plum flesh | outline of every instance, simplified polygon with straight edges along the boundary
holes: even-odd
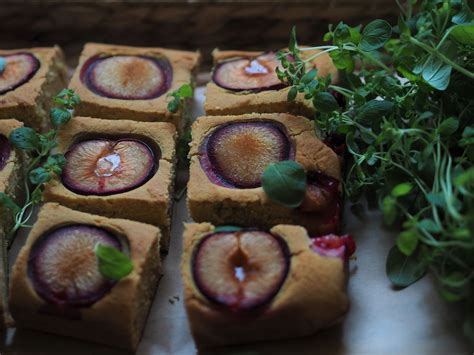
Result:
[[[100,96],[114,99],[129,100],[148,100],[157,98],[161,96],[170,89],[172,78],[172,68],[167,59],[160,57],[123,55],[114,55],[116,56],[97,57],[93,57],[86,62],[81,71],[81,80],[91,91]]]
[[[108,195],[126,192],[143,185],[154,175],[158,167],[158,158],[152,149],[142,141],[134,139],[121,139],[117,140],[101,139],[91,139],[75,143],[65,155],[66,163],[62,176],[62,181],[65,187],[76,193],[84,195]]]
[[[266,232],[253,230],[245,230],[243,231],[214,233],[204,237],[195,249],[192,260],[192,271],[194,280],[197,287],[204,296],[211,301],[232,311],[249,311],[268,304],[279,291],[287,276],[290,265],[290,256],[287,244],[279,237]]]
[[[3,170],[7,163],[11,153],[11,147],[8,138],[3,135],[0,134],[0,171]]]
[[[87,307],[101,299],[114,286],[115,282],[104,278],[99,272],[97,259],[94,249],[97,243],[110,246],[122,251],[121,242],[116,236],[104,229],[89,225],[78,224],[60,227],[45,234],[36,241],[31,250],[28,261],[28,274],[35,290],[44,300],[51,304],[58,305],[66,305],[74,307]]]
[[[0,96],[15,89],[28,82],[36,73],[40,67],[40,61],[33,55],[29,53],[18,53],[2,56],[5,60],[5,68],[0,74]]]
[[[266,53],[254,58],[238,58],[227,60],[217,64],[213,72],[213,82],[217,85],[225,89],[233,91],[251,91],[255,92],[269,90],[275,90],[283,88],[288,85],[280,81],[276,74],[276,68],[280,66],[280,62],[277,58],[275,53]]]
[[[261,186],[261,177],[268,164],[284,160],[294,159],[294,148],[285,127],[278,122],[264,121],[251,121],[249,122],[235,122],[220,126],[212,132],[202,143],[200,149],[200,162],[203,169],[211,181],[217,185],[234,188],[255,188]]]
[[[312,249],[320,255],[328,257],[336,257],[341,259],[347,261],[350,256],[353,255],[356,249],[356,245],[352,237],[349,235],[338,236],[333,234],[328,234],[328,235],[312,238]]]

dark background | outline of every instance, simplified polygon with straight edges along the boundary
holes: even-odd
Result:
[[[65,50],[70,66],[75,64],[84,42],[90,41],[141,46],[159,46],[192,50],[200,49],[204,57],[204,67],[210,67],[210,53],[215,46],[224,49],[242,49],[275,50],[287,45],[290,31],[293,25],[297,25],[298,41],[303,44],[319,44],[330,23],[336,23],[341,20],[349,24],[356,25],[379,17],[394,21],[397,8],[394,0],[332,0],[259,2],[255,1],[182,1],[171,2],[155,1],[62,1],[0,0],[0,48],[17,48],[58,44]]]

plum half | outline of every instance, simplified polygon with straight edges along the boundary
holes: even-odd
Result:
[[[294,158],[294,148],[284,126],[278,122],[264,121],[251,121],[249,122],[235,122],[220,126],[211,133],[204,141],[200,148],[200,162],[203,169],[212,182],[221,186],[237,188],[255,188],[261,186],[261,177],[267,166],[271,163]]]
[[[8,138],[3,135],[0,134],[0,172],[5,167],[11,153],[11,147]]]
[[[97,258],[94,249],[97,243],[107,245],[122,250],[121,242],[115,235],[101,228],[89,225],[76,224],[60,227],[43,235],[36,241],[31,250],[28,262],[28,274],[35,290],[44,300],[51,304],[58,305],[65,305],[75,307],[86,307],[100,300],[114,285],[115,281],[104,278],[99,271]]]
[[[338,236],[333,234],[329,234],[324,236],[312,238],[312,249],[320,255],[330,257],[336,257],[341,259],[347,261],[350,256],[353,255],[356,249],[356,245],[352,237],[349,235]]]
[[[211,301],[232,311],[249,311],[268,304],[279,291],[287,276],[290,264],[290,256],[288,247],[284,241],[279,237],[266,232],[253,230],[246,230],[235,232],[222,232],[210,234],[202,239],[194,251],[192,262],[192,271],[195,284],[202,294]]]
[[[327,213],[329,209],[334,210],[335,205],[339,200],[339,180],[329,176],[321,172],[312,171],[307,173],[307,189],[304,201],[300,206],[300,210],[307,212],[320,212],[324,211]]]
[[[213,72],[213,82],[217,85],[225,89],[233,91],[253,91],[255,92],[269,90],[276,90],[288,86],[276,76],[276,68],[281,65],[275,53],[266,53],[254,58],[238,58],[227,60],[217,64]]]
[[[90,90],[98,95],[109,98],[127,100],[147,100],[159,97],[169,90],[172,80],[172,69],[170,63],[165,58],[159,57],[143,56],[121,55],[98,57],[93,57],[86,62],[81,71],[81,80]]]
[[[5,68],[0,74],[0,96],[19,87],[29,81],[33,77],[40,67],[40,62],[33,54],[27,53],[18,53],[2,56],[5,60]]]
[[[62,181],[65,187],[76,193],[84,195],[98,195],[102,196],[126,192],[134,189],[146,183],[153,175],[158,167],[156,161],[160,158],[155,156],[154,151],[144,142],[134,139],[121,139],[117,140],[101,139],[91,139],[78,142],[71,147],[65,155],[66,159],[66,164],[62,174]]]

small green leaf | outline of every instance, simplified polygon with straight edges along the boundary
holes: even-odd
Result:
[[[465,24],[461,24],[454,26],[450,29],[450,36],[460,43],[466,45],[474,45],[474,23],[467,23]]]
[[[328,113],[338,109],[339,105],[333,95],[328,92],[320,92],[316,93],[313,99],[313,104],[316,109],[317,110],[321,112]]]
[[[389,23],[383,20],[378,19],[371,22],[364,28],[362,32],[362,37],[359,46],[360,49],[367,52],[380,48],[391,38],[392,29]]]
[[[288,92],[287,99],[288,101],[292,101],[296,98],[298,91],[297,87],[293,86]]]
[[[99,269],[100,273],[106,278],[113,280],[119,280],[128,275],[134,270],[134,266],[130,258],[126,255],[114,247],[98,243],[95,248],[95,252],[98,259]]]
[[[423,219],[417,223],[418,228],[425,230],[431,233],[437,233],[441,232],[441,227],[435,223],[432,219]]]
[[[302,165],[292,160],[288,160],[270,164],[264,172],[262,176],[262,185],[263,189],[269,198],[280,204],[290,208],[296,208],[303,202],[306,191],[306,174]]]
[[[0,73],[1,75],[4,71],[6,66],[6,62],[5,58],[0,56]]]
[[[467,170],[459,175],[454,179],[454,186],[459,187],[470,184],[474,184],[474,167],[472,167]]]
[[[422,76],[425,81],[431,86],[436,89],[442,91],[448,87],[450,79],[452,68],[449,64],[445,64],[442,60],[434,56],[430,56],[427,61],[424,65],[422,72]]]
[[[317,73],[317,69],[312,69],[304,75],[303,76],[301,79],[301,82],[305,83],[303,84],[307,84],[312,80],[313,80]]]
[[[412,254],[415,251],[418,244],[419,239],[419,235],[417,230],[415,229],[411,229],[404,231],[399,234],[396,242],[397,246],[402,253],[408,256]]]
[[[220,226],[216,226],[214,229],[214,233],[229,232],[234,232],[243,230],[243,228],[238,226],[224,225]]]
[[[179,105],[179,98],[175,98],[169,102],[168,103],[167,107],[168,111],[172,113],[176,113],[178,111]]]
[[[358,121],[366,125],[371,126],[375,122],[380,122],[383,116],[387,116],[393,112],[395,105],[393,102],[386,100],[377,100],[373,99],[362,106],[357,116]]]
[[[191,85],[189,84],[183,84],[178,90],[178,92],[181,98],[192,98],[193,96],[193,89]]]
[[[428,201],[436,206],[443,208],[445,208],[446,204],[446,202],[443,194],[441,193],[428,193],[426,196],[426,197]]]
[[[37,185],[42,184],[48,182],[51,178],[51,174],[46,169],[42,167],[38,167],[30,172],[29,177],[32,184]]]
[[[407,257],[400,251],[396,245],[390,249],[387,259],[386,266],[386,273],[390,281],[397,287],[406,287],[412,284],[421,278],[426,272],[426,265],[420,259],[417,252]]]
[[[10,133],[9,138],[10,142],[17,148],[24,150],[36,150],[40,148],[40,142],[39,135],[32,128],[26,127],[21,127],[14,130]]]
[[[387,196],[383,199],[382,204],[382,209],[384,217],[384,221],[386,225],[391,225],[395,222],[397,215],[396,203],[396,199],[391,196]]]
[[[61,126],[67,123],[71,118],[71,114],[68,110],[60,108],[52,108],[50,111],[50,117],[52,124],[56,127]]]
[[[455,117],[450,117],[442,121],[439,127],[439,133],[443,136],[449,136],[456,132],[459,126],[459,119]]]
[[[13,211],[14,214],[18,213],[21,209],[13,200],[10,196],[6,195],[4,192],[0,192],[0,205],[2,205],[7,208]]]
[[[410,183],[402,183],[397,185],[392,189],[391,194],[394,197],[400,197],[404,196],[408,194],[412,191],[413,187],[414,186]]]

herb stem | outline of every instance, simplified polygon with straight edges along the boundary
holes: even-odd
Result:
[[[409,39],[411,43],[412,43],[425,50],[432,55],[436,56],[446,64],[447,64],[451,66],[456,70],[471,79],[474,79],[474,73],[473,73],[454,62],[436,49],[429,46],[424,43],[419,41],[416,39],[412,37],[409,38]]]

